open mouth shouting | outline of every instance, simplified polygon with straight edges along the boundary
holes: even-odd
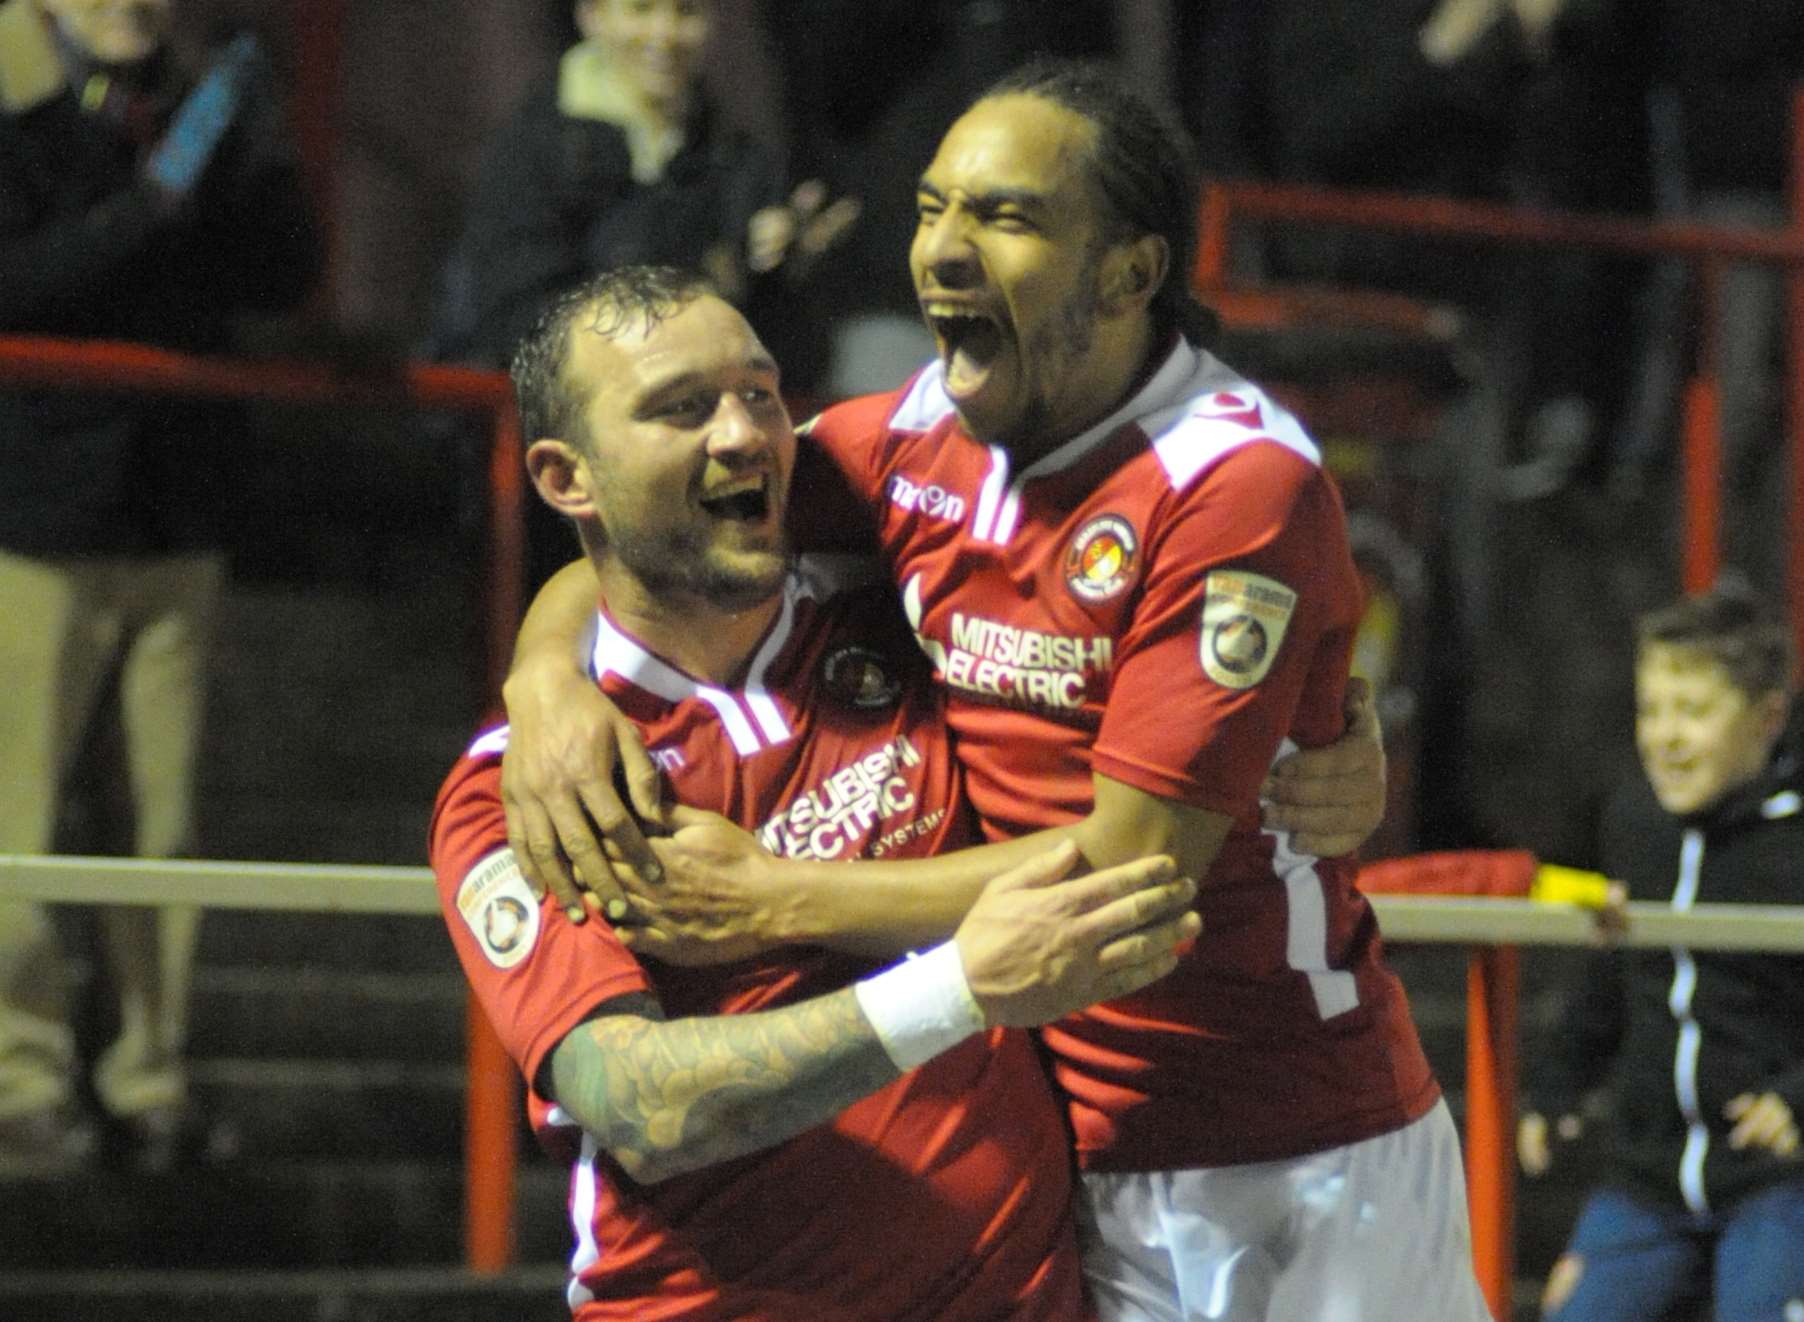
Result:
[[[964,303],[938,299],[925,299],[922,304],[925,317],[935,337],[944,368],[947,389],[955,401],[962,402],[972,397],[986,384],[1005,344],[1005,330],[995,318]]]
[[[701,495],[699,502],[703,510],[712,517],[731,523],[756,526],[769,522],[775,506],[770,489],[770,474],[760,474],[719,482]]]

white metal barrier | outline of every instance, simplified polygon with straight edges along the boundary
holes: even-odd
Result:
[[[1465,1137],[1476,1271],[1494,1310],[1506,1316],[1514,1264],[1514,1143],[1517,1060],[1518,946],[1583,946],[1596,941],[1597,919],[1589,910],[1525,899],[1374,895],[1371,899],[1387,942],[1458,944],[1469,948]],[[189,904],[218,909],[436,915],[439,907],[431,873],[427,868],[0,855],[0,897],[83,904]],[[518,1084],[512,1066],[472,1001],[469,1026],[468,1091],[465,1153],[467,1261],[472,1270],[493,1273],[512,1258]],[[1804,952],[1804,907],[1700,904],[1681,914],[1664,905],[1630,902],[1617,942],[1625,946]]]

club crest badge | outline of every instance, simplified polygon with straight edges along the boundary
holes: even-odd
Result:
[[[510,968],[522,961],[534,947],[540,926],[540,907],[515,861],[512,851],[503,849],[485,859],[468,873],[457,890],[456,905],[486,958],[498,968]]]
[[[1120,516],[1107,514],[1088,521],[1074,537],[1067,550],[1064,563],[1065,578],[1070,591],[1083,602],[1094,604],[1105,602],[1119,595],[1133,583],[1140,568],[1138,540],[1132,524]]]
[[[1272,578],[1239,571],[1222,570],[1209,573],[1205,585],[1200,636],[1200,664],[1211,679],[1229,689],[1247,689],[1259,684],[1269,672],[1292,617],[1298,594]]]
[[[821,677],[826,693],[841,705],[860,710],[874,710],[893,707],[900,697],[902,680],[885,664],[885,660],[877,651],[852,644],[829,653],[823,662]]]

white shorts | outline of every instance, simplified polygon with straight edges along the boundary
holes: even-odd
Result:
[[[1086,1282],[1102,1322],[1491,1322],[1474,1274],[1465,1182],[1457,1131],[1443,1101],[1419,1120],[1389,1134],[1296,1159],[1226,1167],[1148,1173],[1083,1175],[1078,1191],[1079,1229]]]

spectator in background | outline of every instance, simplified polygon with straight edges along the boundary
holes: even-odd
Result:
[[[858,226],[821,265],[817,305],[831,339],[822,392],[832,399],[887,390],[934,355],[936,346],[923,327],[906,262],[897,256],[906,252],[917,225],[914,194],[920,172],[931,158],[945,127],[991,82],[1036,53],[1103,58],[1115,50],[1116,5],[1096,0],[1067,0],[1052,6],[1037,0],[789,0],[768,10],[783,66],[788,114],[811,171],[817,170],[864,204]],[[793,354],[773,345],[789,379]]]
[[[1797,1141],[1804,1108],[1804,955],[1686,950],[1599,951],[1586,965],[1557,1032],[1541,1044],[1517,1146],[1526,1172],[1540,1176],[1551,1164],[1554,1141],[1569,1142],[1582,1134],[1581,1098],[1615,1066],[1617,1157],[1605,1184],[1592,1194],[1546,1288],[1543,1316],[1553,1322],[1634,1322],[1663,1316],[1673,1302],[1704,1282],[1712,1258],[1718,1319],[1790,1318],[1804,1312],[1804,1169]],[[1624,784],[1606,808],[1599,840],[1601,867],[1636,899],[1687,909],[1697,902],[1804,903],[1804,815],[1797,740],[1786,737],[1795,664],[1785,617],[1742,586],[1721,586],[1644,616],[1638,626],[1636,739],[1644,771]]]
[[[1380,6],[1346,0],[1272,0],[1266,31],[1263,144],[1274,177],[1346,187],[1382,189],[1585,211],[1631,211],[1646,206],[1641,99],[1644,69],[1629,16],[1618,0],[1386,0]],[[1604,420],[1616,413],[1630,344],[1619,330],[1632,284],[1623,268],[1585,253],[1481,247],[1468,242],[1315,230],[1274,248],[1281,274],[1378,286],[1457,305],[1472,313],[1490,383],[1500,401],[1500,459],[1528,460],[1503,476],[1497,495],[1528,497],[1546,494],[1586,462]]]
[[[98,337],[206,351],[226,345],[232,314],[283,309],[301,298],[317,270],[317,240],[254,41],[234,40],[195,78],[169,47],[172,0],[5,0],[0,22],[0,333]],[[130,847],[141,856],[170,856],[193,847],[192,797],[208,633],[225,570],[207,522],[230,494],[210,488],[205,445],[224,444],[216,414],[175,400],[93,392],[13,390],[0,393],[0,817],[0,852],[48,852],[70,791],[129,797]],[[112,1134],[133,1141],[150,1161],[172,1157],[188,1101],[181,1051],[195,914],[135,906],[102,913],[103,963],[118,996],[119,1034],[95,1065],[91,1080]],[[0,904],[0,1173],[58,1168],[82,1156],[88,1128],[75,1118],[74,1050],[59,947],[41,906]],[[97,745],[118,750],[121,774],[73,787],[71,769]]]
[[[468,358],[501,367],[556,292],[587,273],[630,264],[664,263],[703,271],[746,314],[783,362],[791,387],[809,388],[822,357],[816,319],[806,314],[801,286],[809,265],[855,221],[858,204],[846,198],[830,203],[817,180],[789,189],[781,155],[730,123],[704,93],[700,72],[713,21],[712,0],[577,0],[573,12],[583,39],[563,54],[555,76],[529,96],[490,145],[472,195],[466,231],[451,262],[438,337],[440,356]],[[537,505],[527,514],[534,582],[568,560],[572,547],[567,530]]]
[[[1648,27],[1656,34],[1650,103],[1656,131],[1656,198],[1668,216],[1716,225],[1780,228],[1790,221],[1785,192],[1790,168],[1792,91],[1804,78],[1804,7],[1779,0],[1715,0],[1705,7],[1688,0],[1661,0]],[[1783,447],[1775,443],[1781,424],[1780,357],[1785,314],[1783,270],[1749,263],[1723,268],[1711,331],[1722,390],[1724,472],[1739,515],[1726,525],[1729,557],[1770,592],[1780,589],[1784,574]],[[1697,345],[1697,306],[1687,265],[1665,267],[1649,301],[1633,406],[1625,414],[1618,446],[1616,478],[1629,490],[1638,490],[1653,471],[1667,462],[1677,433],[1679,391]]]

